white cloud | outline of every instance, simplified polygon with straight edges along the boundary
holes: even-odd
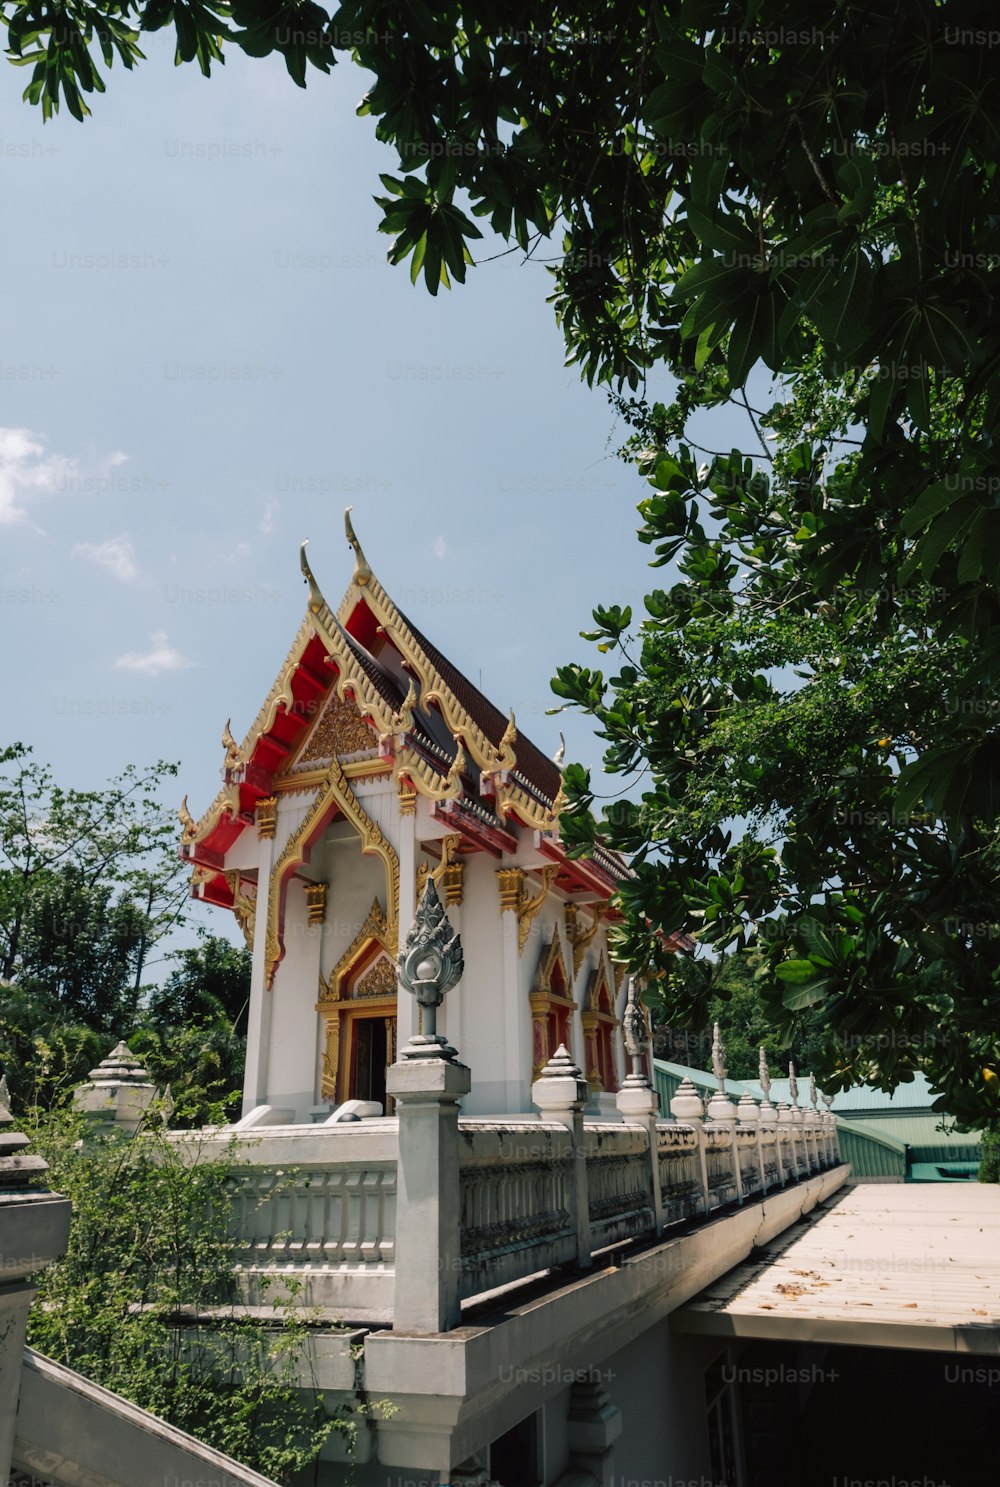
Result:
[[[280,508],[280,503],[272,497],[267,500],[259,522],[259,530],[266,535],[273,532],[275,528],[275,518]]]
[[[233,564],[249,556],[251,551],[250,544],[245,541],[239,541],[231,551],[222,555],[222,561],[228,564]]]
[[[138,573],[133,543],[126,533],[99,543],[85,542],[77,544],[74,548],[74,555],[88,559],[105,568],[117,579],[123,582],[129,582],[135,579]]]
[[[157,631],[150,636],[151,647],[146,653],[134,652],[126,653],[117,659],[115,663],[116,668],[136,672],[153,678],[163,672],[172,672],[189,668],[197,663],[185,657],[169,643],[166,631]]]
[[[76,461],[61,455],[46,455],[43,443],[27,429],[0,426],[0,524],[10,525],[27,519],[28,512],[24,502],[31,494],[71,488],[77,469]]]
[[[433,546],[434,555],[439,559],[443,559],[451,552],[442,534],[435,539]]]

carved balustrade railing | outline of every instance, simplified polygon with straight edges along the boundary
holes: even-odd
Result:
[[[189,1160],[228,1160],[232,1165],[227,1185],[231,1196],[230,1233],[235,1244],[236,1278],[243,1299],[255,1305],[294,1293],[303,1306],[319,1308],[324,1315],[341,1317],[356,1309],[375,1320],[390,1321],[393,1313],[398,1135],[395,1119],[327,1130],[312,1125],[259,1128],[246,1137],[226,1132],[175,1133],[172,1139]]]
[[[571,1135],[563,1125],[541,1122],[511,1123],[459,1120],[459,1140],[461,1297],[466,1298],[523,1276],[576,1260],[577,1245],[572,1215],[574,1152]]]
[[[785,1109],[766,1119],[637,1119],[609,1120],[459,1119],[456,1124],[458,1247],[454,1260],[458,1301],[470,1300],[509,1283],[559,1267],[586,1266],[602,1248],[629,1240],[654,1239],[671,1228],[840,1164],[834,1118],[801,1112],[797,1120]],[[396,1214],[399,1120],[383,1119],[349,1125],[264,1127],[234,1138],[230,1132],[178,1134],[172,1139],[207,1158],[225,1156],[231,1161],[232,1233],[237,1242],[237,1278],[244,1298],[256,1304],[293,1292],[302,1304],[343,1319],[392,1322],[400,1276],[397,1263],[397,1224],[422,1225],[420,1213]]]
[[[665,1223],[678,1222],[704,1212],[705,1204],[701,1158],[698,1133],[693,1126],[675,1122],[657,1123],[656,1132],[659,1178]]]
[[[651,1232],[655,1223],[650,1181],[649,1134],[647,1127],[635,1125],[617,1126],[604,1122],[587,1122],[584,1127],[589,1222],[592,1250],[597,1250],[620,1240]]]

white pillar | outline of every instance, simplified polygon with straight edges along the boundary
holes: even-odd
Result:
[[[416,873],[416,811],[421,808],[420,798],[413,798],[413,810],[401,810],[399,817],[399,843],[398,847],[399,869],[398,939],[397,952],[403,947],[406,931],[413,921],[416,907],[415,895]],[[397,1024],[396,1037],[397,1049],[402,1048],[417,1030],[417,1011],[413,997],[397,994]],[[387,905],[387,910],[391,916],[391,905]]]
[[[268,1073],[273,996],[266,986],[266,941],[269,912],[270,883],[274,852],[274,839],[266,836],[258,842],[258,871],[246,1060],[242,1114],[246,1115],[257,1106],[267,1102]]]
[[[387,1090],[395,1099],[399,1124],[393,1329],[400,1332],[437,1333],[451,1330],[460,1323],[461,1278],[458,1101],[472,1088],[469,1068],[445,1057],[408,1058],[404,1056],[387,1071]]]

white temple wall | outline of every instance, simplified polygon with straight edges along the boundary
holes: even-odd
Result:
[[[270,1049],[267,1103],[280,1109],[293,1109],[296,1122],[309,1122],[314,1101],[314,1052],[316,1045],[316,1014],[314,1009],[318,994],[321,936],[320,927],[307,925],[304,883],[294,877],[287,886],[284,938],[285,954],[277,969],[271,991],[264,994],[272,998]]]
[[[466,860],[461,908],[448,910],[450,919],[460,929],[466,970],[462,980],[446,999],[439,1015],[439,1027],[459,1050],[460,1059],[472,1069],[472,1093],[462,1101],[463,1115],[502,1114],[515,1107],[509,1102],[519,1096],[518,1086],[507,1081],[506,1025],[500,919],[514,919],[511,914],[500,915],[495,859],[485,854],[477,854]]]

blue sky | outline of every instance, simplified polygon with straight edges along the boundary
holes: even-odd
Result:
[[[217,789],[224,721],[241,738],[271,683],[305,608],[296,549],[304,536],[326,597],[338,601],[352,570],[341,517],[347,503],[374,571],[413,620],[550,753],[565,728],[569,755],[596,765],[601,753],[584,720],[548,718],[550,676],[558,664],[598,657],[578,636],[596,602],[639,602],[651,576],[634,528],[643,483],[613,453],[625,435],[606,399],[565,367],[544,268],[513,255],[471,271],[468,284],[432,298],[384,261],[389,240],[377,232],[378,172],[395,166],[369,120],[354,117],[365,77],[348,62],[297,90],[278,61],[232,57],[208,82],[193,68],[174,69],[164,37],[143,42],[151,60],[129,75],[116,67],[83,126],[64,113],[48,124],[19,98],[27,73],[7,68],[0,104],[0,165],[6,221],[0,379],[0,615],[7,736],[22,737],[67,785],[96,786],[127,763],[174,759],[196,815]]]

